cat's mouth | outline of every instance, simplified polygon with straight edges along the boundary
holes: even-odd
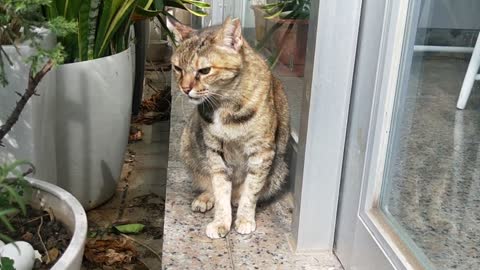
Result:
[[[204,97],[194,97],[188,96],[189,100],[189,102],[190,102],[197,105],[202,103],[206,100],[205,99]]]

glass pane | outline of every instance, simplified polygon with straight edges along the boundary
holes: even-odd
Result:
[[[397,90],[394,113],[381,201],[381,208],[392,224],[425,264],[426,268],[441,269],[479,269],[480,262],[480,82],[474,83],[464,110],[456,108],[462,85],[468,86],[468,80],[473,81],[480,62],[480,46],[478,46],[478,58],[472,57],[472,50],[476,43],[480,26],[480,0],[464,0],[462,1],[411,1],[409,25],[405,38],[400,79]],[[469,63],[472,67],[472,76],[465,76]]]

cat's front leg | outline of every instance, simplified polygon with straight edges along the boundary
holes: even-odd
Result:
[[[232,218],[232,214],[230,201],[232,189],[232,183],[229,178],[229,170],[223,159],[223,154],[222,149],[215,145],[213,146],[207,146],[207,157],[211,165],[212,184],[213,194],[215,199],[214,216],[214,220],[207,225],[206,231],[207,237],[214,239],[224,237],[229,233],[231,226]]]
[[[256,230],[255,214],[257,202],[259,196],[262,189],[265,185],[275,154],[273,148],[254,148],[249,155],[247,164],[248,168],[248,173],[240,191],[240,199],[238,203],[238,208],[235,223],[235,228],[238,233],[243,234],[248,234]]]

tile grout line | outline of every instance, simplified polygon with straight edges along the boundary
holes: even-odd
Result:
[[[233,251],[231,245],[231,240],[229,235],[227,235],[225,239],[225,242],[227,246],[228,256],[229,254],[229,259],[231,267],[232,270],[235,270],[235,267],[233,257]]]

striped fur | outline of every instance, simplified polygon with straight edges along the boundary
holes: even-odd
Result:
[[[287,100],[281,84],[272,74],[264,60],[242,39],[240,21],[227,19],[223,25],[196,31],[174,22],[174,31],[181,42],[172,57],[176,79],[180,89],[188,96],[189,100],[198,106],[184,130],[181,139],[181,156],[192,176],[195,188],[201,192],[192,204],[192,210],[204,212],[214,207],[215,212],[214,219],[207,227],[207,235],[211,238],[224,237],[230,230],[232,219],[232,204],[238,207],[234,224],[238,233],[247,234],[256,230],[255,209],[258,200],[270,198],[282,188],[288,171],[285,161],[285,155],[289,134],[289,116]]]

